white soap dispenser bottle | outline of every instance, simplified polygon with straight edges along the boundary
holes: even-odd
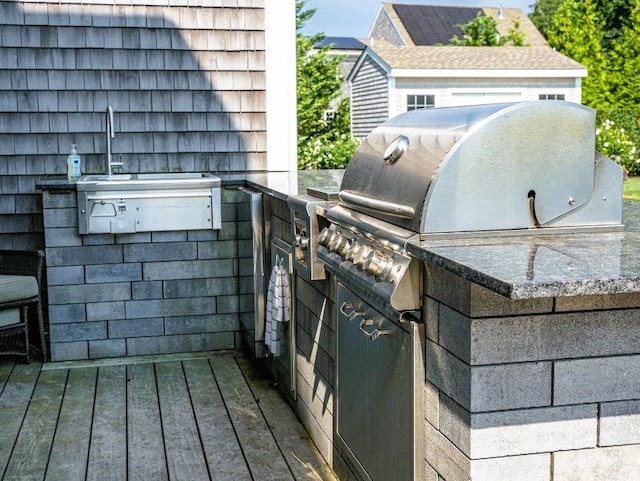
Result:
[[[81,176],[81,159],[77,151],[77,144],[72,144],[70,153],[67,157],[67,176],[69,181],[78,180]]]

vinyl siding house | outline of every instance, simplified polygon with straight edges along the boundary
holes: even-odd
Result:
[[[587,75],[586,68],[549,47],[520,9],[486,9],[393,4],[385,3],[381,7],[367,40],[363,41],[367,46],[347,78],[350,86],[353,136],[363,138],[379,125],[390,118],[412,109],[520,101],[551,100],[581,101],[581,79]],[[456,26],[472,20],[479,13],[497,17],[499,31],[506,33],[513,18],[520,18],[520,27],[526,34],[529,47],[470,47],[444,46],[447,40],[460,33]]]

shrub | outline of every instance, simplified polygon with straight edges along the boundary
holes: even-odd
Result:
[[[640,153],[637,148],[640,130],[638,123],[634,116],[623,115],[619,111],[614,117],[625,119],[619,123],[615,120],[604,116],[599,116],[596,132],[596,150],[602,154],[614,160],[623,166],[629,175],[640,175]]]
[[[298,148],[298,165],[300,169],[344,169],[353,155],[357,147],[357,142],[355,142],[349,133],[331,132],[325,135],[308,138],[303,142],[299,143]]]

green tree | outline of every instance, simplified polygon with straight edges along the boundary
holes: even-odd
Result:
[[[343,80],[339,67],[341,57],[329,55],[329,46],[316,50],[315,45],[324,38],[322,34],[306,36],[300,32],[306,21],[313,16],[315,10],[305,10],[306,0],[298,0],[296,4],[297,22],[297,104],[298,126],[298,166],[302,169],[344,168],[354,153],[356,145],[350,134],[349,99],[340,99]]]
[[[555,14],[563,0],[536,0],[532,6],[533,8],[532,13],[528,15],[532,22],[545,38],[548,38],[548,31],[553,24]]]
[[[622,26],[619,37],[613,46],[610,58],[611,72],[611,85],[612,95],[615,99],[615,103],[618,108],[631,109],[637,109],[640,104],[640,63],[640,2],[637,2],[628,16],[628,20]]]
[[[582,97],[583,103],[597,109],[606,107],[611,104],[610,83],[609,60],[603,49],[604,33],[604,24],[596,8],[595,0],[565,0],[558,9],[555,15],[553,24],[547,32],[550,45],[560,52],[579,62],[588,69],[588,75],[582,82]]]
[[[595,0],[596,8],[604,25],[603,48],[606,51],[613,51],[618,43],[622,40],[625,27],[632,27],[631,19],[634,8],[638,0]]]
[[[497,21],[492,17],[479,13],[474,19],[466,24],[455,25],[462,30],[462,38],[455,36],[450,40],[450,44],[456,46],[502,46],[506,45],[519,46],[524,46],[526,43],[526,34],[520,30],[520,24],[518,18],[514,19],[507,35],[501,36],[497,28]]]

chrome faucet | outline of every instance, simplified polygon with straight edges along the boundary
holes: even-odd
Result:
[[[113,112],[112,108],[109,104],[106,109],[106,151],[108,170],[108,176],[112,176],[112,167],[120,167],[124,164],[121,161],[117,162],[112,162],[112,153],[111,140],[115,138],[115,133],[113,127]]]

